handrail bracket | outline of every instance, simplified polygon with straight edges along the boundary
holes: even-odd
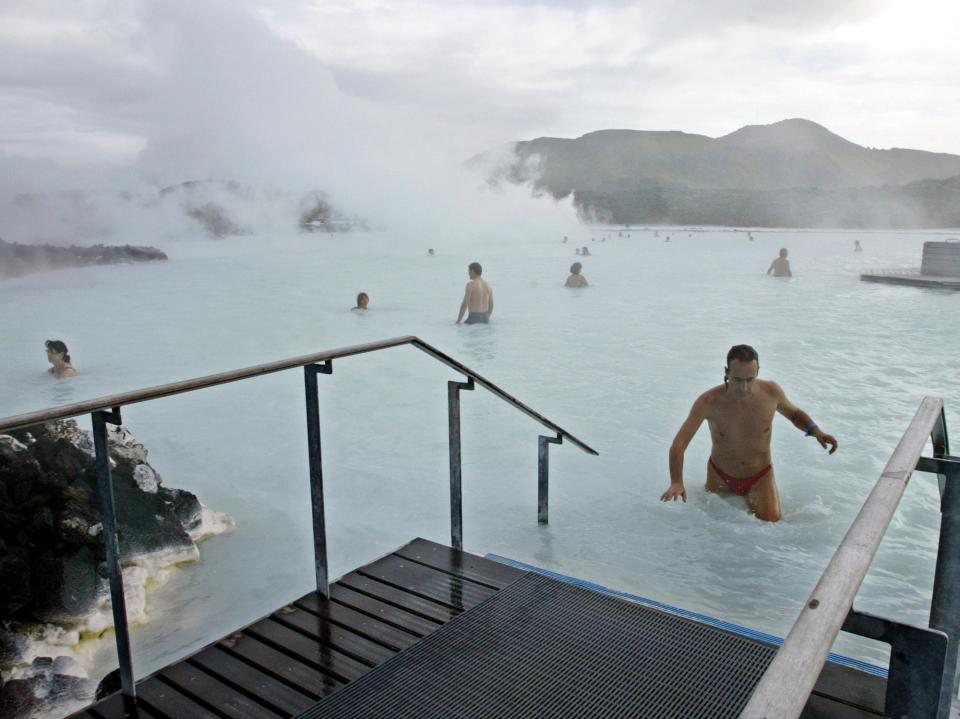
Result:
[[[466,382],[448,381],[448,426],[449,448],[450,492],[451,545],[454,549],[463,550],[462,496],[462,469],[460,407],[459,392],[462,390],[471,391],[475,389],[474,377],[469,377]]]
[[[118,427],[122,422],[120,407],[115,406],[108,410],[95,410],[91,414],[99,492],[101,503],[101,521],[106,553],[106,566],[109,582],[122,692],[125,705],[135,705],[136,693],[126,609],[113,484],[111,475],[107,423]]]
[[[562,434],[557,433],[556,438],[542,435],[538,436],[538,524],[548,524],[549,466],[549,444],[562,444],[563,438]]]
[[[329,578],[326,539],[320,426],[319,417],[319,402],[317,374],[332,374],[333,368],[331,359],[320,363],[304,365],[305,392],[309,465],[314,546],[315,573],[317,592],[329,600]]]

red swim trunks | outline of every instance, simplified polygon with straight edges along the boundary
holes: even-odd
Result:
[[[772,465],[768,465],[757,473],[747,478],[738,478],[728,475],[716,465],[710,456],[709,464],[724,483],[735,493],[739,495],[744,495],[771,470]]]

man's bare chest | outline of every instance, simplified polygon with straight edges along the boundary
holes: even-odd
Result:
[[[718,406],[708,419],[710,430],[715,439],[739,441],[747,439],[760,439],[770,436],[771,429],[776,407],[764,403],[753,406],[743,407],[724,405]]]

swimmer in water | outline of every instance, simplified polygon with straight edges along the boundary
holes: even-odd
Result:
[[[591,254],[588,248],[589,247],[584,246],[582,249],[581,254],[583,256],[588,256]]]
[[[862,247],[859,240],[855,240],[854,245],[854,251],[857,252],[862,252]]]
[[[434,256],[434,250],[433,248],[429,248],[428,251],[428,256]]]
[[[589,285],[585,277],[581,273],[582,265],[578,262],[574,262],[570,268],[570,274],[565,283],[565,286],[575,288],[584,287],[588,287]]]
[[[368,293],[362,292],[357,295],[357,300],[356,298],[357,305],[350,310],[352,311],[365,311],[368,309],[369,299]]]
[[[71,363],[71,359],[66,344],[60,340],[46,340],[45,344],[47,359],[53,366],[48,371],[56,376],[57,379],[76,376],[77,372]]]
[[[787,258],[788,252],[786,248],[781,248],[779,252],[779,256],[773,260],[766,274],[769,275],[773,274],[776,277],[792,277],[792,273],[790,269],[790,264]]]
[[[807,436],[813,436],[821,446],[833,455],[839,445],[833,436],[823,433],[807,414],[791,403],[778,383],[758,379],[758,354],[749,345],[736,345],[727,353],[727,365],[724,369],[724,383],[709,390],[698,397],[672,443],[669,453],[671,483],[669,489],[661,495],[661,501],[687,500],[683,478],[683,462],[685,450],[705,419],[708,424],[713,442],[706,474],[705,491],[727,494],[731,492],[744,497],[750,511],[763,521],[778,521],[782,515],[771,460],[770,444],[772,424],[775,413],[779,412]]]
[[[488,282],[482,278],[482,266],[477,262],[472,262],[468,268],[468,275],[470,279],[466,285],[464,298],[461,304],[456,324],[461,324],[465,312],[469,311],[465,324],[488,323],[494,307],[492,290]]]

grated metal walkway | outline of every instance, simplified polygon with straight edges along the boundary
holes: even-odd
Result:
[[[293,716],[414,717],[682,716],[714,718],[745,699],[743,684],[752,682],[774,650],[770,644],[539,575],[419,538],[341,578],[332,587],[329,601],[312,592],[264,618],[137,682],[136,713],[128,711],[117,693],[74,716],[78,719],[286,719]],[[884,679],[828,662],[801,719],[868,719],[882,714]],[[605,711],[604,706],[635,706],[641,688],[648,705],[632,714]],[[606,699],[593,695],[603,685],[612,692]],[[450,699],[463,690],[463,710]],[[668,713],[685,701],[686,713]],[[412,695],[390,685],[402,681]],[[555,711],[566,702],[577,710]]]
[[[302,714],[300,719],[327,719],[353,717],[484,719],[491,717],[688,719],[692,717],[737,717],[776,650],[722,630],[531,573]]]

